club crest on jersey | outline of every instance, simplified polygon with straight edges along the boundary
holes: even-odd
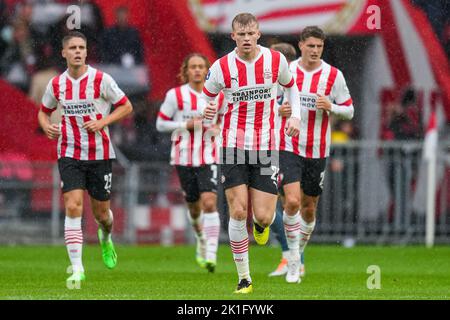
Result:
[[[272,71],[271,73],[270,69],[266,69],[264,72],[264,78],[267,79],[271,79],[272,77]]]

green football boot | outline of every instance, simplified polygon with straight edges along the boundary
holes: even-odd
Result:
[[[98,232],[98,236],[102,251],[102,258],[105,265],[108,269],[112,269],[116,266],[117,262],[117,256],[112,240],[107,241],[103,242],[103,233],[101,229],[99,227]]]

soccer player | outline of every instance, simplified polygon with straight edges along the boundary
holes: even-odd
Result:
[[[279,264],[275,270],[268,275],[271,276],[278,276],[285,275],[287,272],[288,259],[290,254],[283,223],[283,208],[284,196],[283,189],[279,188],[279,198],[277,203],[275,220],[271,226],[271,230],[274,231],[277,238],[281,246],[282,252],[282,258]],[[292,111],[289,102],[284,100],[284,91],[282,87],[278,86],[276,110],[276,120],[275,122],[277,138],[277,146],[279,149],[279,135],[284,135],[284,128],[282,128],[282,123],[286,124],[286,120],[291,116]],[[294,46],[288,43],[278,43],[271,46],[270,49],[281,52],[286,58],[288,64],[295,60],[297,55]],[[283,169],[280,162],[280,169],[279,180],[283,180]]]
[[[81,32],[72,31],[62,39],[62,55],[67,61],[67,70],[50,81],[42,99],[42,103],[37,120],[49,139],[58,139],[58,164],[65,207],[65,241],[73,272],[67,281],[82,281],[86,279],[82,262],[82,249],[83,235],[81,226],[84,190],[88,190],[93,214],[99,226],[98,235],[101,246],[103,262],[110,270],[117,265],[117,255],[111,237],[113,226],[113,214],[110,208],[110,196],[112,181],[112,160],[115,156],[108,129],[109,125],[129,115],[132,111],[132,105],[111,76],[86,64],[87,50],[87,39]],[[61,106],[62,120],[60,125],[50,123],[50,114],[57,109],[57,105]],[[112,104],[115,109],[110,114]]]
[[[195,232],[195,236],[197,241],[196,260],[201,267],[206,267],[209,272],[215,272],[220,225],[220,220],[217,208],[217,181],[218,167],[216,163],[216,150],[213,138],[219,132],[215,127],[207,128],[202,124],[202,114],[207,104],[201,97],[206,75],[210,64],[206,57],[196,52],[185,57],[180,70],[179,77],[183,85],[169,90],[161,107],[157,120],[157,129],[162,132],[172,132],[171,164],[176,168],[185,197],[189,212],[188,218]]]
[[[290,136],[297,135],[300,121],[298,89],[294,85],[294,80],[288,68],[286,58],[280,53],[258,45],[257,41],[261,36],[257,19],[250,13],[242,13],[233,18],[231,38],[236,42],[236,48],[231,52],[214,63],[209,71],[203,91],[208,104],[204,114],[205,119],[212,119],[217,113],[217,105],[213,100],[222,90],[229,105],[224,112],[221,134],[222,144],[221,153],[222,181],[224,188],[230,213],[229,232],[231,247],[238,274],[239,280],[235,293],[250,293],[253,289],[249,268],[248,249],[248,236],[246,225],[249,196],[251,201],[254,221],[253,230],[255,241],[262,246],[269,239],[269,227],[273,220],[277,197],[277,183],[278,165],[275,152],[274,122],[275,114],[274,110],[278,83],[286,87],[288,96],[292,104],[293,116],[286,121],[286,133]]]
[[[322,191],[327,158],[329,157],[331,131],[330,120],[332,115],[347,119],[352,119],[354,111],[353,103],[342,72],[321,59],[324,48],[325,34],[321,29],[315,26],[310,26],[303,29],[300,35],[299,46],[301,53],[301,57],[290,64],[290,69],[295,78],[296,84],[300,93],[301,123],[299,137],[290,137],[284,134],[280,134],[280,166],[283,171],[283,178],[281,182],[285,194],[284,217],[285,228],[287,235],[292,228],[300,229],[301,237],[299,241],[288,238],[289,247],[292,254],[296,254],[295,263],[288,266],[286,277],[287,282],[300,282],[300,256],[303,252],[314,229],[317,206]],[[296,214],[293,222],[291,213],[300,211],[301,215]]]

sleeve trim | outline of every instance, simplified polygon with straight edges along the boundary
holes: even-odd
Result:
[[[349,98],[348,100],[342,103],[340,103],[337,105],[344,106],[351,106],[353,103],[352,98]]]
[[[53,113],[56,109],[52,109],[48,108],[43,104],[41,104],[41,110],[45,113],[49,114]]]
[[[291,81],[287,84],[285,85],[280,83],[281,85],[287,88],[291,88],[294,84],[294,79],[295,78],[291,77]]]
[[[158,113],[158,117],[162,118],[162,119],[167,121],[172,119],[166,115],[162,112],[161,111]]]
[[[126,104],[126,103],[128,100],[127,96],[123,96],[125,97],[122,97],[119,101],[114,104],[114,107],[118,107],[122,105]]]
[[[207,94],[207,96],[212,98],[217,96],[218,94],[217,92],[216,94],[209,92],[206,88],[205,86],[203,89],[203,94],[204,92],[206,96]]]

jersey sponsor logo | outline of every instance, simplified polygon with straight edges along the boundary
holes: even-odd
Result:
[[[310,109],[311,110],[316,109],[316,105],[317,97],[315,94],[309,94],[301,93],[299,94],[300,98],[300,104],[302,108]]]
[[[95,114],[95,108],[93,103],[89,103],[85,104],[66,104],[62,106],[63,115],[69,116],[70,115],[80,115]]]
[[[271,88],[257,87],[253,87],[249,88],[243,88],[236,91],[232,93],[232,101],[233,103],[240,102],[247,102],[260,101],[265,100],[272,99],[272,92]]]

